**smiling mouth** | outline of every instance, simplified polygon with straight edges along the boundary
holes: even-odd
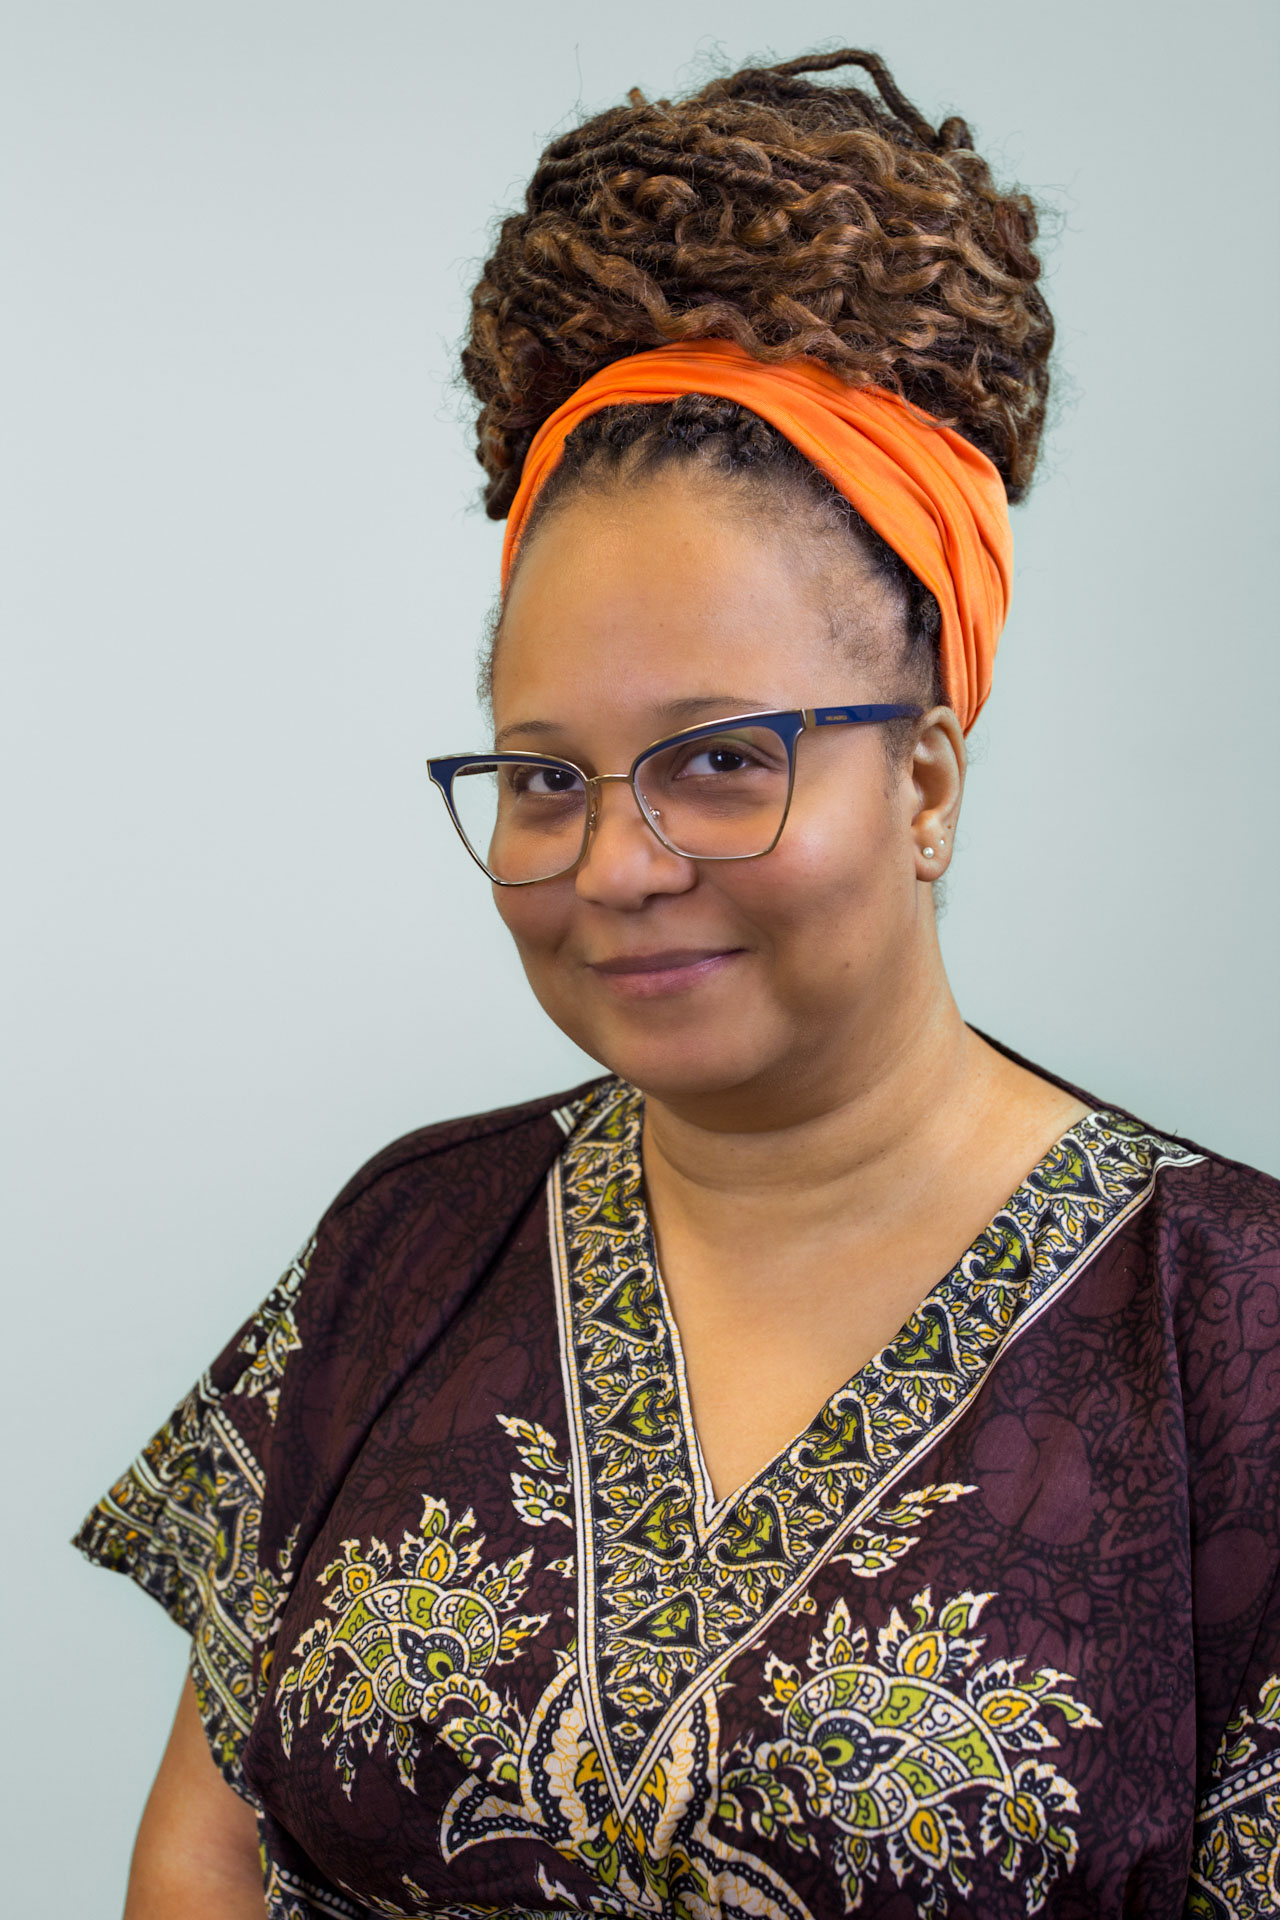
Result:
[[[613,958],[587,963],[593,971],[611,975],[648,974],[682,970],[708,962],[730,957],[741,949],[674,949],[643,954],[617,956]]]

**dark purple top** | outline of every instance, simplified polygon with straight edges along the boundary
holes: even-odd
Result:
[[[144,1585],[193,1636],[192,1670],[214,1756],[260,1817],[271,1920],[329,1915],[609,1915],[824,1920],[850,1910],[880,1920],[1220,1916],[1280,1913],[1280,1184],[1103,1108],[1066,1133],[899,1333],[748,1486],[717,1502],[697,1448],[679,1344],[643,1208],[639,1095],[608,1079],[566,1096],[424,1130],[384,1151],[338,1197],[309,1247],[80,1531],[80,1547]]]

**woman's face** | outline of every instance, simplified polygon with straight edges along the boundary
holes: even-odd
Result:
[[[920,883],[921,757],[889,761],[882,727],[807,730],[797,742],[794,800],[779,845],[760,859],[698,863],[667,851],[644,822],[627,785],[606,784],[588,853],[573,873],[522,888],[494,888],[497,904],[544,1010],[588,1054],[657,1098],[762,1094],[774,1109],[781,1089],[816,1091],[871,1034],[892,1032],[936,953],[929,887]],[[664,475],[635,489],[577,498],[552,512],[523,553],[505,608],[493,672],[496,746],[565,756],[589,772],[625,772],[641,749],[679,728],[744,712],[910,697],[894,667],[901,649],[900,613],[844,538],[750,508],[701,475]]]

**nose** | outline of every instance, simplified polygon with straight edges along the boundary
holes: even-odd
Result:
[[[579,898],[620,910],[633,910],[655,895],[683,893],[697,882],[695,862],[670,851],[658,838],[641,811],[630,782],[623,776],[603,776],[600,781],[596,814],[588,845],[574,877]]]

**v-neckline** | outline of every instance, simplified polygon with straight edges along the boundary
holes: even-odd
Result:
[[[682,1340],[679,1327],[661,1271],[652,1225],[641,1187],[640,1203],[644,1210],[644,1228],[653,1272],[658,1305],[672,1354],[672,1365],[688,1466],[699,1496],[694,1508],[695,1524],[703,1544],[720,1517],[720,1510],[727,1500],[734,1500],[749,1494],[755,1480],[748,1481],[723,1500],[717,1498],[697,1430]]]
[[[795,1448],[822,1423],[833,1403],[855,1392],[862,1376],[878,1368],[908,1340],[913,1323],[922,1316],[924,1325],[942,1325],[936,1316],[947,1314],[963,1266],[980,1240],[992,1232],[998,1219],[1017,1205],[1025,1190],[1040,1184],[1043,1171],[1067,1157],[1074,1135],[1112,1112],[1096,1106],[1064,1129],[1014,1189],[976,1239],[912,1309],[890,1340],[886,1341],[828,1395],[808,1422],[786,1441],[752,1475],[730,1492],[717,1497],[698,1433],[682,1337],[662,1272],[644,1188],[640,1145],[636,1150],[641,1169],[636,1203],[641,1213],[647,1254],[652,1267],[657,1302],[671,1350],[688,1466],[701,1496],[695,1510],[701,1522],[699,1532],[704,1544],[733,1505],[750,1497],[755,1488],[776,1477]],[[643,1096],[638,1093],[637,1143],[643,1138]]]
[[[913,1543],[903,1532],[904,1499],[920,1513],[967,1490],[947,1487],[894,1492],[903,1477],[960,1418],[1010,1342],[1051,1304],[1149,1191],[1158,1166],[1196,1157],[1110,1109],[1098,1108],[1063,1132],[945,1277],[926,1295],[894,1338],[830,1395],[808,1425],[741,1487],[717,1502],[697,1437],[677,1324],[661,1280],[643,1192],[640,1152],[643,1096],[624,1083],[609,1080],[585,1096],[549,1180],[552,1260],[575,1491],[578,1663],[588,1715],[619,1806],[625,1806],[690,1693],[704,1688],[835,1553],[868,1577]]]

